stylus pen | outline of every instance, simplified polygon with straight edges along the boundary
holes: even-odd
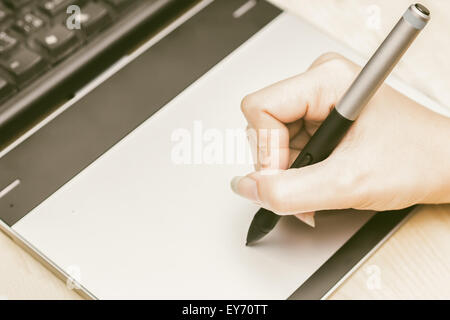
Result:
[[[367,63],[341,99],[311,138],[290,168],[298,168],[310,165],[321,161],[328,157],[338,144],[362,110],[384,81],[401,57],[430,19],[430,12],[426,7],[420,4],[413,4],[408,9]],[[262,238],[272,230],[279,220],[280,216],[262,207],[253,218],[247,236],[247,245],[251,244]]]

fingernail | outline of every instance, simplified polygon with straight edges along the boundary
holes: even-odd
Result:
[[[258,203],[260,202],[258,194],[257,185],[255,180],[246,176],[235,176],[231,181],[231,189],[237,194],[243,197]]]
[[[298,214],[297,216],[301,221],[310,226],[314,228],[315,226],[315,220],[314,216],[315,212],[310,213],[308,212],[309,213]]]

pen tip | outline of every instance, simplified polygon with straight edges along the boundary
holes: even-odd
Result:
[[[247,237],[246,242],[246,246],[249,246],[253,244],[257,241],[264,237],[267,234],[265,233],[260,231],[259,228],[251,227],[250,228]]]

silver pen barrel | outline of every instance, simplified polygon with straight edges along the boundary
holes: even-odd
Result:
[[[338,103],[335,108],[341,115],[350,120],[355,120],[368,102],[386,78],[419,33],[425,26],[430,18],[430,13],[428,9],[420,4],[413,4],[408,9],[367,63],[342,98]]]

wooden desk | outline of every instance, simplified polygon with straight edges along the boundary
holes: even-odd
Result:
[[[336,290],[330,299],[396,299],[425,298],[450,299],[450,217],[450,204],[437,206],[424,206],[352,275]],[[342,0],[338,1],[328,0],[315,1],[305,0],[272,0],[272,1],[298,14],[358,51],[362,56],[369,57],[392,26],[395,21],[411,2],[404,0],[393,1],[387,0]],[[398,76],[421,90],[444,105],[450,106],[450,64],[448,60],[450,53],[450,41],[445,42],[441,37],[448,39],[450,2],[445,0],[422,1],[432,12],[432,22],[417,41],[416,47],[421,49],[411,50],[395,71]],[[78,295],[66,288],[65,284],[58,279],[4,235],[0,232],[0,299],[81,299]]]

